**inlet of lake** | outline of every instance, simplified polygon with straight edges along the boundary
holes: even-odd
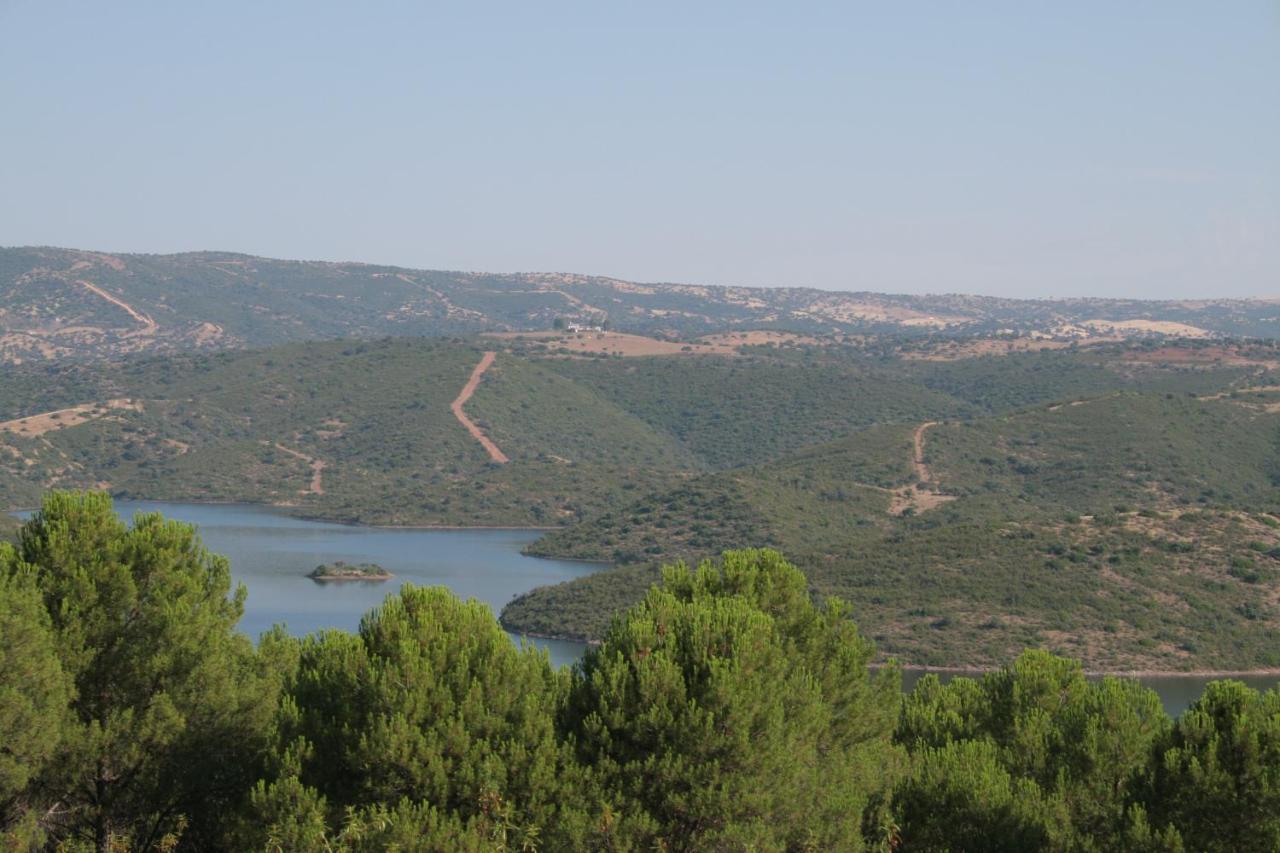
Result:
[[[268,507],[241,505],[210,505],[157,502],[116,501],[116,509],[127,521],[137,512],[160,512],[166,517],[197,525],[206,548],[229,559],[234,579],[247,587],[248,595],[240,629],[254,637],[280,623],[297,636],[328,627],[354,631],[363,615],[406,582],[421,586],[444,585],[462,598],[475,598],[489,605],[496,615],[509,600],[535,587],[567,581],[600,570],[598,565],[523,556],[521,549],[539,537],[539,531],[494,529],[452,530],[366,527],[302,520]],[[1189,676],[1160,676],[1139,679],[1158,693],[1166,709],[1175,716],[1191,704],[1211,679]],[[390,582],[314,582],[305,576],[318,565],[338,560],[353,564],[377,563],[396,577]],[[572,663],[583,653],[585,644],[568,641],[536,639],[557,665]],[[1280,683],[1280,677],[1241,678],[1256,689],[1268,689]],[[904,673],[904,689],[909,689],[923,673],[912,670]]]

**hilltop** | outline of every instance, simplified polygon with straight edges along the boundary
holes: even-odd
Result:
[[[1000,335],[1061,341],[1162,336],[1196,338],[1224,336],[1271,337],[1280,333],[1280,315],[1273,302],[1241,300],[1157,301],[1088,299],[1026,300],[954,295],[911,296],[792,287],[766,288],[630,282],[608,277],[560,273],[501,274],[411,269],[385,265],[278,260],[225,252],[198,252],[169,255],[114,254],[59,248],[0,248],[0,364],[149,352],[256,347],[301,340],[412,335],[431,336],[548,329],[558,317],[610,322],[616,329],[674,339],[745,329],[780,329],[820,336],[875,335],[954,336]]]

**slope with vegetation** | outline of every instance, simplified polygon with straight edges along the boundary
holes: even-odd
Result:
[[[1243,336],[1274,337],[1280,322],[1268,301],[1212,300],[1197,303],[1095,299],[1021,300],[966,296],[917,296],[826,291],[804,288],[754,288],[632,283],[604,277],[569,274],[493,274],[423,270],[381,265],[277,260],[225,252],[197,252],[173,255],[129,255],[44,247],[0,248],[0,364],[133,353],[269,345],[297,340],[394,335],[444,335],[513,330],[545,330],[564,316],[596,323],[607,317],[614,326],[627,331],[685,337],[742,329],[780,329],[820,335],[893,334],[913,336],[1032,335],[1061,339]]]
[[[49,486],[99,486],[125,497],[267,502],[293,506],[301,513],[339,520],[391,524],[554,525],[622,500],[631,491],[664,485],[698,463],[664,436],[586,389],[537,364],[498,358],[466,408],[511,458],[509,464],[495,465],[449,410],[481,355],[466,343],[408,339],[365,343],[345,342],[300,344],[265,350],[132,361],[118,367],[33,369],[44,381],[0,382],[0,408],[17,418],[36,408],[121,396],[139,401],[135,409],[114,411],[69,426],[55,422],[39,436],[0,430],[0,484],[8,502],[29,505]]]
[[[737,543],[778,547],[795,557],[820,594],[837,594],[856,604],[864,626],[886,651],[916,665],[989,666],[1032,644],[1069,653],[1104,671],[1280,668],[1280,520],[1276,478],[1280,455],[1280,415],[1244,405],[1239,399],[1123,393],[1076,406],[1067,404],[935,426],[926,433],[925,454],[931,483],[917,482],[908,427],[875,427],[763,466],[712,474],[548,535],[529,548],[533,554],[613,560],[627,565],[557,587],[534,590],[507,606],[502,619],[511,630],[599,637],[613,609],[643,595],[661,560],[702,558]],[[947,501],[927,510],[902,498],[936,493]]]
[[[328,631],[298,639],[272,630],[255,645],[234,630],[244,602],[224,559],[205,553],[191,528],[148,514],[126,528],[103,495],[55,494],[25,527],[19,547],[0,546],[0,840],[11,849],[82,850],[705,850],[709,849],[1266,851],[1280,841],[1280,694],[1217,681],[1176,721],[1166,716],[1155,693],[1125,679],[1088,682],[1076,662],[1033,651],[979,680],[926,678],[904,699],[897,668],[869,669],[875,650],[837,599],[815,606],[803,575],[773,551],[736,551],[693,569],[677,567],[609,627],[601,644],[572,669],[553,670],[545,653],[512,644],[481,603],[460,601],[443,588],[404,588],[364,618],[357,633]]]
[[[1123,346],[925,362],[861,341],[844,346],[746,347],[737,354],[582,360],[500,348],[464,404],[467,417],[509,460],[498,464],[449,409],[481,363],[481,350],[469,339],[395,339],[372,342],[307,342],[260,350],[9,369],[0,383],[0,490],[9,508],[33,505],[47,488],[100,487],[126,498],[270,502],[311,517],[386,524],[538,526],[556,529],[529,551],[622,564],[620,569],[527,595],[507,608],[503,620],[515,630],[562,636],[600,637],[616,607],[639,599],[664,560],[700,558],[742,545],[781,547],[801,563],[818,591],[854,601],[884,650],[919,664],[991,665],[1032,644],[1063,650],[1099,669],[1242,669],[1275,666],[1276,605],[1270,512],[1275,509],[1278,396],[1266,348],[1236,347],[1225,361],[1220,348]]]

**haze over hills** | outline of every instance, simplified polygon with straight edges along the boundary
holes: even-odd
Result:
[[[308,339],[452,334],[547,329],[557,317],[592,321],[607,317],[615,329],[680,337],[737,329],[775,328],[815,334],[969,335],[1008,332],[1076,339],[1111,336],[1264,337],[1280,334],[1280,307],[1266,300],[1151,301],[1095,299],[1025,300],[959,295],[913,296],[789,287],[767,288],[628,282],[606,277],[561,273],[499,274],[421,270],[367,264],[275,260],[223,252],[200,252],[170,255],[109,254],[68,248],[0,248],[0,364],[44,359],[112,356],[141,352],[258,346]]]

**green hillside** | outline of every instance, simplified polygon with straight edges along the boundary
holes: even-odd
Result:
[[[533,591],[507,607],[503,623],[514,630],[599,636],[617,603],[635,600],[652,581],[655,561],[701,558],[737,543],[778,547],[792,554],[820,594],[837,594],[853,602],[860,621],[885,652],[916,664],[986,666],[1027,645],[1048,647],[1109,669],[1245,668],[1280,665],[1280,541],[1277,492],[1271,477],[1280,458],[1280,418],[1246,399],[1212,400],[1126,393],[1091,402],[935,426],[924,432],[928,482],[919,485],[912,463],[912,429],[876,427],[761,467],[710,475],[542,538],[531,553],[613,560],[623,566],[563,586]]]
[[[503,615],[508,627],[537,633],[599,636],[612,613],[644,592],[657,563],[747,546],[775,546],[797,559],[817,591],[847,597],[883,649],[918,664],[992,664],[1029,645],[1045,645],[1100,667],[1179,669],[1273,665],[1280,544],[1273,531],[1280,432],[1279,396],[1265,358],[1182,347],[1154,354],[1143,346],[923,363],[867,347],[751,348],[741,357],[569,358],[501,350],[465,405],[466,415],[510,460],[498,465],[449,409],[494,339],[408,339],[290,343],[269,349],[126,359],[102,364],[23,365],[5,370],[0,391],[0,490],[7,508],[33,505],[51,487],[104,488],[123,498],[267,502],[309,517],[383,524],[542,526],[552,528],[529,552],[615,563],[619,568],[516,600]]]
[[[139,410],[113,409],[94,419],[32,437],[0,432],[0,482],[11,505],[30,504],[48,487],[103,486],[124,497],[268,502],[294,506],[301,513],[341,520],[383,523],[553,525],[621,501],[629,494],[665,485],[695,463],[678,446],[637,419],[537,364],[499,359],[466,408],[500,442],[511,464],[495,465],[448,408],[481,357],[469,344],[421,340],[371,342],[302,343],[269,350],[145,360],[96,371],[70,366],[56,405],[123,399],[135,401]],[[4,382],[5,417],[30,414],[32,382]],[[312,481],[320,464],[319,491]]]
[[[825,442],[859,428],[886,422],[909,422],[964,415],[972,409],[955,398],[861,363],[801,365],[768,356],[745,359],[711,357],[560,361],[554,369],[599,393],[655,428],[668,433],[713,468],[731,468],[776,458],[805,446]]]
[[[1004,508],[1028,504],[1040,509],[1066,508],[1082,512],[1102,511],[1119,502],[1152,507],[1200,502],[1250,505],[1271,500],[1280,471],[1280,421],[1272,413],[1255,411],[1230,400],[1203,400],[1185,395],[1119,394],[1002,417],[941,425],[929,431],[926,458],[942,490],[953,495],[996,495]]]
[[[893,363],[894,375],[964,402],[979,413],[996,413],[1058,402],[1098,397],[1115,390],[1209,394],[1235,383],[1261,379],[1273,354],[1268,350],[1258,356],[1258,363],[1231,363],[1231,359],[1216,359],[1207,351],[1201,360],[1186,362],[1173,358],[1163,362],[1140,345],[1109,346],[1017,353],[942,361],[904,359]],[[1203,349],[1195,342],[1182,342],[1170,353],[1192,358]]]

